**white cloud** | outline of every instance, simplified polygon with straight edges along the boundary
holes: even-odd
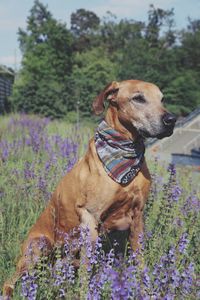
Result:
[[[11,55],[7,56],[1,56],[0,59],[0,64],[12,67],[13,68],[18,68],[20,64],[21,60],[21,56],[19,57],[18,55],[18,57],[15,55]]]

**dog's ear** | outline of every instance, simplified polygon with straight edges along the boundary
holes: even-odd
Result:
[[[101,114],[104,110],[104,103],[105,99],[107,99],[111,101],[115,101],[115,98],[117,93],[119,89],[119,83],[115,81],[114,81],[110,83],[104,88],[104,89],[95,99],[92,105],[94,113],[97,115]]]

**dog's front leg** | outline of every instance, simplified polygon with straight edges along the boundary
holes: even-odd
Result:
[[[89,232],[89,237],[93,243],[94,242],[95,242],[98,236],[98,229],[97,231],[98,226],[97,222],[94,217],[89,211],[89,210],[84,207],[79,207],[78,210],[77,209],[80,219],[80,227],[84,229],[82,230],[88,230]]]
[[[97,222],[92,214],[84,207],[79,207],[77,211],[80,219],[80,229],[82,230],[81,235],[82,233],[82,238],[90,240],[83,241],[83,245],[80,250],[80,259],[82,262],[83,263],[82,266],[83,269],[88,267],[89,265],[89,259],[87,256],[87,252],[88,242],[91,243],[92,248],[93,248],[96,240],[97,240],[98,234],[97,226]]]
[[[136,206],[133,210],[133,214],[132,221],[130,228],[130,232],[129,239],[131,246],[131,248],[134,250],[132,251],[136,251],[141,248],[140,240],[140,236],[142,236],[144,228],[143,217],[143,209],[139,208],[141,207]]]
[[[22,246],[22,254],[18,261],[17,265],[16,270],[12,277],[4,283],[3,290],[3,295],[6,300],[11,298],[16,282],[21,278],[24,273],[30,271],[30,269],[34,267],[38,260],[42,255],[46,255],[51,251],[52,245],[48,237],[44,236],[38,237],[40,236],[36,237],[30,237],[26,240]]]

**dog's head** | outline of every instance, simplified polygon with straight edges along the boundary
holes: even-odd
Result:
[[[106,99],[109,101],[110,105],[116,108],[115,110],[118,116],[119,121],[127,128],[134,128],[142,137],[154,137],[161,138],[169,136],[173,133],[174,125],[175,127],[176,117],[164,108],[163,103],[164,98],[162,93],[158,87],[154,84],[137,80],[126,80],[128,81],[117,82],[113,82],[106,86],[104,90],[98,95],[93,103],[93,109],[96,114],[101,114],[104,109],[104,102]]]

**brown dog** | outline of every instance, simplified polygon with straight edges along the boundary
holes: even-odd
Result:
[[[98,155],[94,138],[90,140],[88,151],[85,156],[79,160],[72,170],[61,180],[48,205],[31,229],[26,240],[22,246],[22,255],[18,262],[16,272],[11,280],[4,284],[4,296],[10,296],[16,282],[20,277],[24,271],[29,269],[30,260],[32,262],[34,256],[38,257],[40,253],[38,244],[41,237],[46,241],[47,248],[51,248],[58,242],[62,242],[62,237],[57,232],[68,232],[79,225],[88,227],[91,235],[91,239],[95,241],[98,235],[101,225],[106,231],[130,229],[130,244],[135,251],[138,247],[138,238],[143,230],[143,209],[148,196],[151,181],[149,172],[146,165],[145,159],[142,160],[136,176],[130,181],[125,184],[121,184],[115,181],[112,177],[108,175]],[[157,86],[150,83],[134,80],[128,80],[120,82],[113,82],[106,87],[95,100],[93,104],[93,108],[96,114],[102,113],[104,109],[104,101],[107,99],[109,103],[105,119],[106,123],[118,133],[121,138],[135,143],[138,139],[142,140],[146,137],[155,137],[162,138],[172,134],[176,120],[174,116],[165,110],[162,104],[163,96],[161,92]],[[28,249],[31,244],[32,246],[31,260]]]

